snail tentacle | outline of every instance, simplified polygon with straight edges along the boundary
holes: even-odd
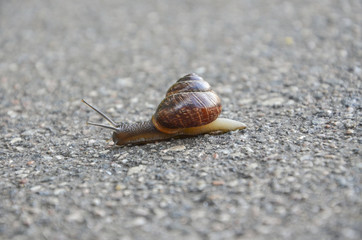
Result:
[[[85,101],[86,100],[82,99],[82,102],[89,106],[91,108],[104,118],[110,123],[111,123],[112,126],[117,127],[117,124],[109,117],[104,113],[98,109],[94,106],[93,106]],[[90,124],[93,125],[95,124]]]

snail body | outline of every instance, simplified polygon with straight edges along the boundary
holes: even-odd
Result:
[[[109,122],[112,126],[105,125],[94,123],[88,123],[88,124],[114,130],[112,138],[116,145],[139,144],[164,140],[177,137],[192,136],[208,133],[218,132],[222,133],[246,128],[245,124],[240,122],[224,118],[218,118],[222,108],[219,97],[211,89],[209,84],[197,75],[192,73],[181,78],[173,85],[168,90],[165,98],[159,105],[151,120],[135,123],[125,123],[117,124],[107,116],[95,107],[83,100],[82,101],[98,113]]]

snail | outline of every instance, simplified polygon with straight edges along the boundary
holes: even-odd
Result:
[[[198,75],[191,73],[181,78],[173,85],[168,90],[165,97],[150,120],[144,122],[130,123],[123,123],[117,124],[110,118],[95,107],[88,103],[83,98],[82,101],[108,121],[112,126],[89,122],[87,124],[114,130],[112,138],[116,145],[140,144],[180,137],[184,137],[216,132],[223,133],[246,128],[246,125],[240,122],[224,118],[218,118],[222,108],[221,106],[220,99],[215,92],[211,90],[210,85]]]

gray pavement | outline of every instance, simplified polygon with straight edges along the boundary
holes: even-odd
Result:
[[[325,0],[285,1],[281,0],[179,1],[112,1],[65,1],[0,1],[0,239],[296,239],[361,239],[361,150],[362,6],[361,0]],[[221,97],[223,104],[222,116],[244,122],[249,127],[242,131],[119,148],[113,148],[108,140],[111,136],[111,131],[85,125],[87,121],[102,122],[101,117],[81,103],[82,97],[102,109],[119,123],[149,120],[168,88],[180,77],[194,71],[205,78]]]

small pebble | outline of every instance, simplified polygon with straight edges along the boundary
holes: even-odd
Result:
[[[11,145],[14,145],[15,143],[23,141],[23,139],[19,137],[15,137],[17,138],[13,138],[10,142]]]
[[[183,145],[177,145],[179,146],[174,146],[170,148],[163,150],[161,151],[164,153],[166,153],[170,151],[182,151],[186,149],[187,148]]]
[[[140,166],[133,167],[128,170],[127,175],[131,175],[141,173],[139,172],[144,172],[147,168],[147,166],[143,165],[138,165]]]
[[[261,105],[266,106],[280,106],[285,103],[285,99],[282,97],[275,97],[273,98],[272,98],[265,100],[262,102],[261,101]]]
[[[346,131],[346,135],[353,135],[354,134],[354,130],[351,129],[347,129]]]
[[[138,217],[134,218],[131,222],[131,226],[134,227],[138,227],[146,224],[147,222],[146,218],[142,217]]]
[[[25,164],[29,166],[30,166],[34,164],[35,161],[29,161]]]
[[[220,186],[225,184],[225,182],[221,180],[216,180],[212,182],[212,185],[216,186]]]
[[[174,160],[174,157],[170,156],[162,156],[161,159],[164,160],[169,161]]]
[[[84,221],[83,212],[81,211],[75,211],[73,212],[65,218],[69,222],[76,222],[80,223]]]

